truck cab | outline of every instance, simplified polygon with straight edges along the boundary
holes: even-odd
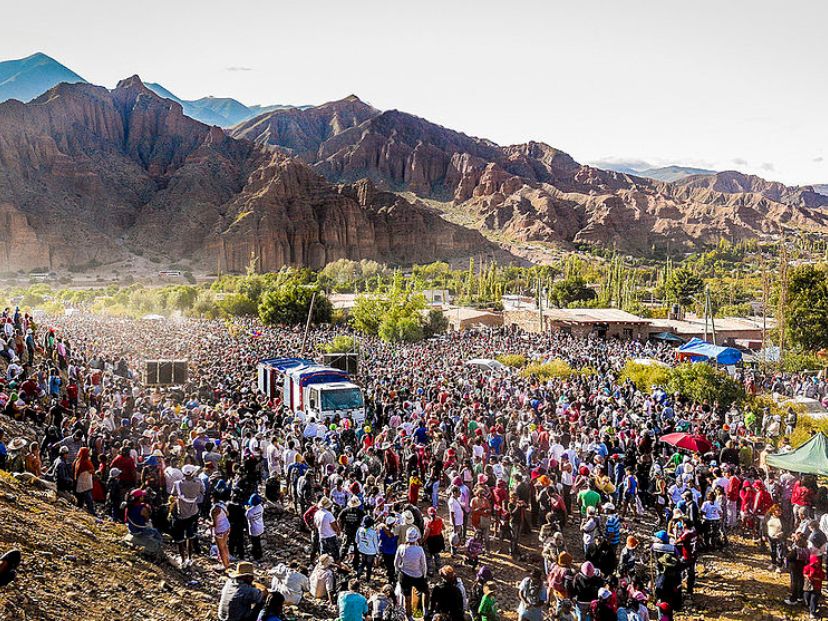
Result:
[[[304,416],[313,416],[318,420],[325,421],[339,414],[340,418],[349,418],[357,425],[363,424],[365,419],[365,405],[362,390],[352,382],[344,381],[340,382],[329,382],[317,384],[311,384],[305,387]]]

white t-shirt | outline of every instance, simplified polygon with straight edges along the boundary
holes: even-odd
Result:
[[[249,535],[254,537],[261,536],[264,532],[264,522],[263,517],[264,513],[264,509],[262,505],[250,506],[246,511],[246,516],[248,524]]]
[[[709,520],[721,520],[721,510],[719,506],[714,502],[708,500],[703,503],[700,509],[704,519]]]
[[[333,529],[332,525],[335,521],[333,514],[329,511],[320,507],[314,515],[314,523],[319,533],[321,539],[329,538],[336,536],[336,531]]]
[[[462,525],[464,520],[464,515],[462,506],[459,498],[451,497],[448,501],[448,507],[452,525]]]
[[[171,494],[174,486],[176,482],[184,479],[184,475],[180,469],[175,467],[168,467],[164,469],[164,474],[166,482],[166,489],[168,494]]]

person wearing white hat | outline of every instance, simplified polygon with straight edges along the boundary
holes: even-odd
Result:
[[[172,509],[172,536],[179,549],[179,565],[183,570],[192,565],[192,555],[196,540],[200,505],[205,493],[204,483],[197,476],[199,468],[190,464],[185,464],[181,470],[182,478],[173,483],[171,495],[175,500]]]
[[[394,566],[397,571],[400,586],[405,598],[406,612],[411,617],[411,602],[412,590],[416,588],[421,597],[424,611],[428,609],[429,590],[426,579],[427,563],[425,552],[419,544],[420,532],[415,526],[410,526],[406,532],[405,543],[399,546],[396,553]]]

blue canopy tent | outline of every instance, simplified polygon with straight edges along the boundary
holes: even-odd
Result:
[[[738,350],[733,348],[717,346],[698,338],[693,338],[676,350],[680,357],[688,357],[695,361],[704,360],[710,360],[722,365],[734,365],[742,360],[742,353]]]

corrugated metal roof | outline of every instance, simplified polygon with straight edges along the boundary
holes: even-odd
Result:
[[[566,308],[564,309],[547,309],[543,311],[544,316],[554,321],[565,321],[577,323],[636,323],[647,324],[651,321],[619,309],[607,308]]]

